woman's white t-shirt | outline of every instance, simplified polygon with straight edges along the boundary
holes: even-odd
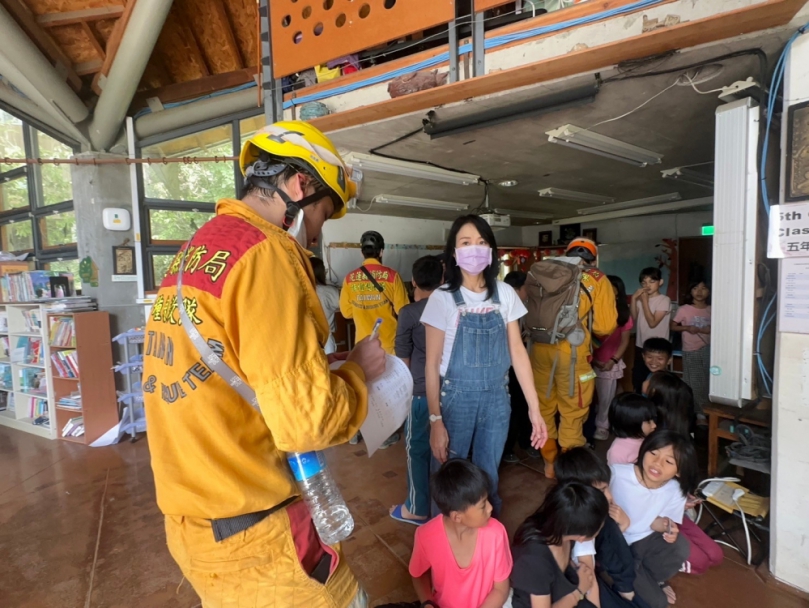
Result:
[[[615,503],[623,509],[630,521],[630,525],[624,533],[626,541],[630,545],[652,534],[651,524],[658,517],[667,517],[678,524],[682,523],[686,500],[676,479],[672,479],[660,488],[650,489],[642,485],[636,475],[633,464],[617,464],[611,466],[612,476],[610,488]]]
[[[421,323],[435,328],[445,332],[445,336],[440,371],[441,377],[446,374],[453,348],[460,316],[458,308],[453,299],[453,294],[443,288],[434,291],[430,296],[421,318]],[[497,286],[500,303],[500,312],[506,325],[510,322],[518,320],[527,314],[527,310],[514,289],[508,284],[498,281]],[[467,313],[480,314],[490,312],[495,308],[492,300],[487,298],[487,292],[475,293],[461,286],[460,291],[467,306]]]
[[[335,330],[335,314],[339,309],[340,292],[337,287],[317,284],[316,291],[328,322],[330,330],[329,338],[324,348],[325,354],[333,354],[336,350],[336,343],[333,335]]]

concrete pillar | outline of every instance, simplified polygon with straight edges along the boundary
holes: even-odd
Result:
[[[806,447],[809,434],[809,334],[794,334],[778,332],[776,347],[773,410],[773,453],[771,523],[771,569],[776,578],[809,593],[809,452]],[[784,94],[785,104],[791,106],[809,100],[809,35],[803,35],[793,44],[786,70]],[[779,200],[784,205],[784,184],[783,171],[789,162],[786,158],[787,142],[787,107],[784,107],[782,142],[782,175]]]
[[[95,288],[87,281],[83,281],[83,294],[96,298],[100,309],[108,311],[112,318],[113,336],[132,327],[143,325],[143,307],[135,304],[137,296],[137,282],[113,282],[113,246],[120,246],[128,239],[127,246],[134,246],[134,234],[132,230],[124,232],[106,230],[102,222],[102,209],[111,207],[122,208],[132,212],[129,165],[123,163],[100,165],[75,165],[71,167],[72,173],[74,203],[77,224],[79,260],[90,257],[97,268],[98,284]],[[97,153],[81,153],[77,158],[126,158],[122,156]]]

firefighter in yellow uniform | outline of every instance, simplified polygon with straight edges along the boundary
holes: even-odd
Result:
[[[215,216],[198,231],[172,263],[158,293],[145,331],[143,388],[158,506],[163,511],[169,551],[206,608],[363,608],[368,600],[345,562],[339,545],[322,545],[287,464],[286,452],[309,452],[346,442],[356,433],[368,413],[366,382],[384,371],[385,355],[378,340],[360,342],[339,370],[331,372],[323,348],[330,330],[316,294],[315,281],[305,248],[312,243],[306,235],[318,235],[325,220],[345,215],[347,203],[356,193],[359,174],[349,174],[335,147],[322,133],[305,122],[277,122],[248,139],[239,157],[246,184],[241,200],[219,200]],[[244,397],[247,386],[255,395],[254,405]]]
[[[571,346],[566,339],[556,344],[534,344],[530,354],[535,383],[540,403],[540,410],[548,429],[548,440],[541,450],[545,463],[545,476],[554,478],[553,465],[561,447],[563,451],[586,444],[582,431],[593,397],[596,377],[591,365],[592,335],[607,337],[617,328],[617,314],[614,291],[606,275],[590,264],[595,263],[598,253],[596,243],[589,239],[576,238],[568,246],[565,257],[578,258],[583,266],[581,278],[582,290],[579,300],[579,316],[585,335],[583,343],[577,347],[575,367],[572,374],[574,385],[571,392]],[[558,413],[560,421],[557,429],[556,417]]]
[[[368,231],[362,235],[360,243],[364,261],[363,265],[346,275],[340,297],[340,309],[344,318],[354,318],[356,330],[356,339],[360,340],[370,335],[377,320],[382,319],[379,334],[383,349],[389,354],[395,355],[394,344],[397,331],[397,316],[401,308],[410,303],[404,284],[398,272],[382,264],[382,255],[385,245],[382,235],[375,231]]]

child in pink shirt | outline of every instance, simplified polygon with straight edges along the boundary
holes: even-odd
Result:
[[[684,381],[692,388],[698,425],[707,425],[704,408],[709,402],[709,383],[711,320],[710,289],[704,281],[694,281],[690,286],[684,305],[680,307],[671,322],[671,331],[682,332]]]
[[[623,393],[614,400],[609,412],[609,419],[612,431],[616,438],[607,452],[607,459],[608,465],[621,464],[636,464],[640,447],[646,437],[656,429],[657,408],[647,397],[633,393]]]
[[[489,479],[485,472],[464,458],[446,461],[431,481],[431,495],[442,514],[417,529],[409,569],[420,603],[445,608],[501,608],[509,597],[512,560],[507,532],[500,522],[491,518],[492,507],[488,500]]]

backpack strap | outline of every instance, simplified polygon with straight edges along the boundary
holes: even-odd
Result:
[[[383,288],[364,264],[360,268],[361,270],[377,290],[381,293],[391,306],[393,310],[394,317],[399,318],[395,311],[395,307],[393,302]]]

